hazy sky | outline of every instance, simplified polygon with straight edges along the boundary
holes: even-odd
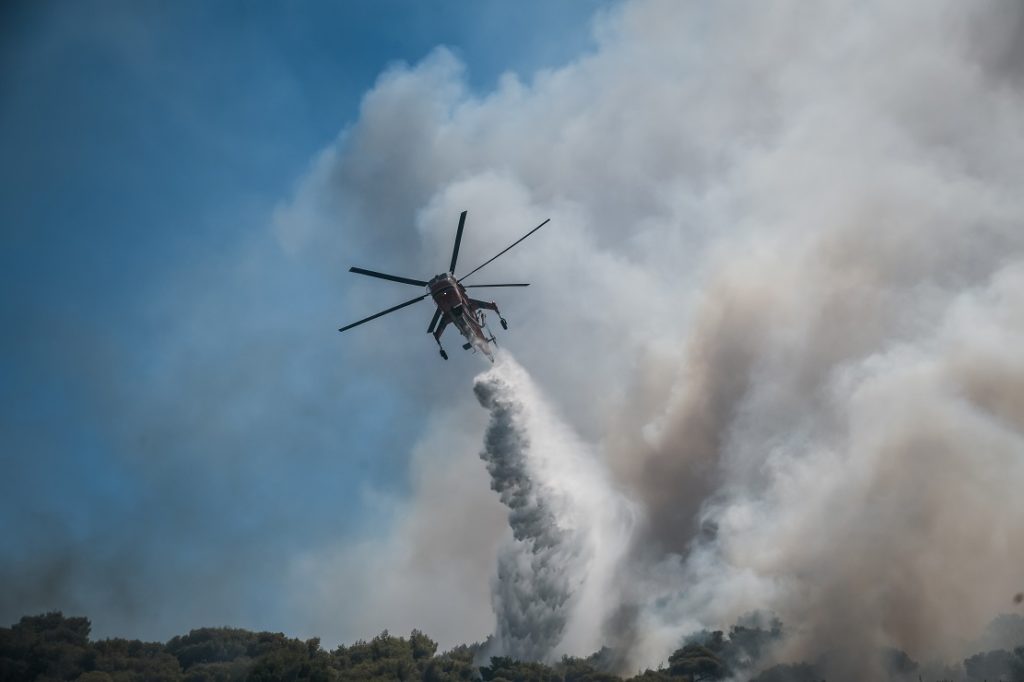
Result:
[[[603,2],[383,2],[367,0],[341,3],[5,2],[0,29],[0,230],[0,316],[5,321],[0,353],[0,622],[49,608],[89,615],[97,633],[163,638],[206,623],[277,629],[289,626],[279,594],[288,553],[325,540],[372,534],[381,515],[368,512],[367,491],[400,494],[406,484],[406,458],[426,416],[418,403],[443,371],[470,374],[477,366],[437,366],[429,340],[394,327],[402,350],[432,360],[414,391],[386,385],[387,355],[375,366],[352,364],[337,326],[404,293],[384,287],[366,309],[347,310],[338,278],[267,245],[273,208],[287,199],[317,154],[357,118],[361,98],[382,72],[398,62],[416,62],[442,44],[465,60],[468,85],[487,91],[507,69],[524,73],[559,64],[591,46],[590,18]],[[364,265],[386,264],[386,245]],[[340,260],[330,266],[342,274],[352,262]]]
[[[1017,611],[1024,551],[1024,362],[1024,6],[1014,0],[726,1],[630,0],[622,3],[324,4],[27,5],[5,10],[2,126],[3,477],[0,617],[57,608],[93,617],[97,633],[163,638],[199,625],[228,624],[341,641],[421,627],[446,646],[498,634],[496,649],[555,659],[613,644],[629,670],[662,662],[688,633],[771,612],[790,629],[762,662],[828,659],[828,679],[880,679],[888,646],[921,660],[960,661],[996,614]],[[347,274],[350,264],[426,279],[445,267],[460,210],[470,211],[460,262],[470,268],[546,218],[550,225],[485,271],[487,280],[532,282],[531,288],[494,293],[512,327],[498,336],[507,361],[471,386],[486,365],[447,339],[447,363],[425,333],[432,310],[424,304],[339,336],[336,327],[412,297],[413,287]],[[541,618],[523,629],[520,610]]]

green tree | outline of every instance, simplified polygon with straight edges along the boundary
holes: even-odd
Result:
[[[432,659],[431,649],[436,649],[436,645],[420,632],[414,631],[412,639],[416,640],[417,644],[407,639],[393,636],[386,630],[369,642],[359,641],[352,645],[338,647],[331,655],[331,667],[339,673],[339,679],[355,681],[374,680],[421,680],[428,664]],[[417,651],[421,657],[416,657]]]
[[[144,681],[161,682],[175,682],[182,677],[180,664],[176,658],[167,652],[162,644],[142,642],[138,640],[110,639],[96,642],[92,645],[95,669],[109,674],[112,679],[118,682]]]
[[[1015,682],[1024,682],[1024,646],[1019,646],[1014,649],[1014,656],[1009,663],[1010,674],[1011,678]]]
[[[453,682],[479,679],[477,668],[473,663],[479,645],[460,645],[448,651],[427,661],[423,669],[423,682]]]
[[[509,657],[491,657],[489,666],[481,666],[480,675],[482,680],[498,682],[502,681],[515,682],[562,682],[561,677],[548,666],[540,663],[518,661]]]
[[[251,658],[258,654],[260,639],[260,635],[243,629],[231,628],[200,628],[191,630],[187,635],[174,637],[166,644],[166,651],[177,658],[183,670],[187,670],[199,664],[232,662],[242,657]]]
[[[884,648],[881,652],[882,663],[887,675],[899,677],[909,677],[919,668],[919,664],[915,661],[905,652],[901,650],[893,648]]]
[[[297,682],[328,682],[338,678],[337,673],[331,669],[329,657],[319,649],[319,640],[309,640],[305,642],[293,639],[283,640],[276,648],[266,652],[255,661],[246,678],[250,682],[278,682],[282,681]]]
[[[669,669],[672,676],[686,677],[692,682],[701,682],[705,680],[719,680],[728,676],[729,670],[723,661],[707,646],[695,644],[688,644],[671,655],[669,659]],[[712,645],[721,641],[721,632],[717,632],[718,638],[712,641]]]
[[[87,618],[77,617],[65,618],[61,612],[52,612],[37,616],[26,616],[10,628],[0,628],[0,676],[4,679],[53,679],[72,680],[93,669],[95,658],[89,645],[90,622]]]
[[[964,669],[968,678],[972,680],[1003,679],[1011,675],[1015,657],[1013,653],[1001,649],[976,654],[964,660]]]
[[[598,669],[590,659],[583,659],[575,657],[564,656],[556,668],[561,675],[564,682],[619,682],[620,678]]]
[[[410,636],[409,641],[412,651],[413,658],[417,660],[431,658],[435,653],[437,649],[437,644],[427,636],[418,630],[414,629]]]

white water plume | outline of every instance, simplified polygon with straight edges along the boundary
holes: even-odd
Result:
[[[491,412],[481,456],[491,476],[491,484],[509,510],[508,520],[515,538],[499,552],[497,574],[491,595],[497,623],[489,654],[499,653],[529,660],[543,660],[555,653],[590,654],[603,644],[602,626],[615,604],[607,598],[616,567],[620,564],[633,526],[633,511],[624,498],[613,490],[594,452],[560,420],[523,368],[508,353],[499,353],[495,367],[475,379],[474,390],[481,404]]]

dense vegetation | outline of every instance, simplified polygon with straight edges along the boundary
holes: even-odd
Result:
[[[19,680],[78,680],[82,682],[163,681],[215,682],[288,680],[293,681],[349,681],[422,680],[428,682],[479,680],[486,682],[616,682],[622,678],[609,673],[615,665],[614,655],[607,648],[585,659],[566,657],[554,666],[494,656],[483,666],[476,660],[481,645],[460,646],[439,655],[436,643],[416,629],[407,637],[394,637],[386,631],[374,638],[325,652],[317,638],[304,641],[274,633],[228,628],[200,628],[161,644],[122,639],[90,640],[90,621],[83,617],[64,617],[60,612],[23,618],[10,628],[0,628],[0,682]],[[721,680],[748,669],[770,642],[782,635],[777,621],[768,629],[735,626],[726,634],[720,631],[702,633],[688,640],[660,669],[641,671],[631,680],[649,682]],[[1024,646],[1012,651],[994,650],[966,658],[961,669],[968,680],[1024,680]],[[777,665],[754,676],[755,682],[806,682],[821,679],[811,664]],[[889,655],[892,679],[917,679],[917,664],[902,652],[892,651]]]

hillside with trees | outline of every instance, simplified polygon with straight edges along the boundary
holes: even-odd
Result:
[[[439,653],[436,643],[417,629],[404,638],[384,631],[372,639],[324,651],[317,637],[303,641],[275,633],[224,627],[196,629],[163,643],[115,638],[95,641],[90,638],[91,622],[85,617],[68,617],[58,612],[24,617],[11,627],[0,628],[0,682],[66,680],[85,682],[162,682],[379,681],[455,682],[459,680],[493,682],[617,682],[624,679],[611,673],[617,659],[608,648],[586,658],[566,657],[552,665],[500,657],[479,661],[482,644],[464,645]],[[754,682],[809,682],[822,679],[811,663],[777,665],[755,673],[757,662],[763,650],[781,635],[781,625],[776,620],[769,629],[735,626],[728,632],[704,632],[688,639],[659,669],[647,669],[628,679],[638,682],[701,681],[748,678]],[[946,671],[949,679],[1024,681],[1024,646],[1010,651],[1001,649],[981,652],[964,660],[962,665]],[[891,649],[886,655],[892,680],[917,680],[922,676],[918,665],[904,653]]]

